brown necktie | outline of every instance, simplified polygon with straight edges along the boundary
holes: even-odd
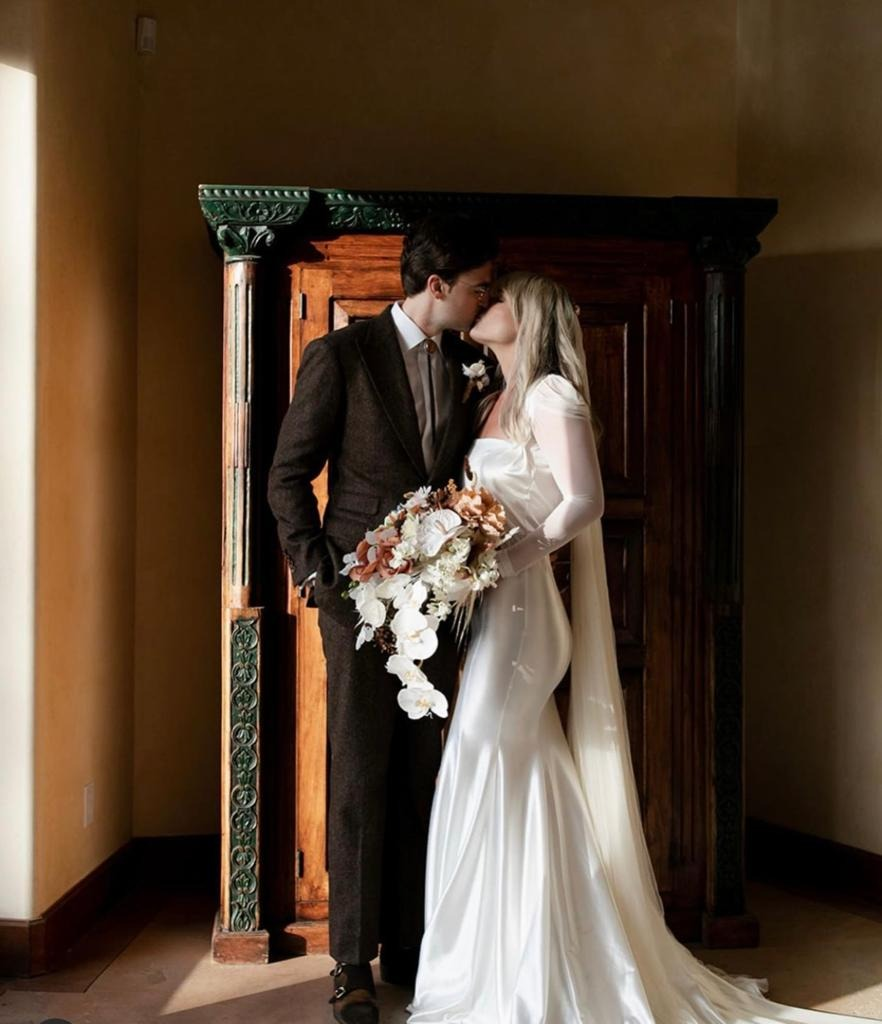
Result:
[[[428,378],[429,388],[429,410],[433,456],[436,452],[436,406],[433,379],[433,372],[432,368],[433,360],[432,356],[436,352],[438,347],[432,338],[425,338],[425,347],[427,355]]]

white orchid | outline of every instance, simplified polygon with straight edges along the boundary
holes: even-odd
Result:
[[[364,564],[359,559],[355,552],[351,552],[343,555],[343,567],[340,571],[339,575],[348,576],[350,571],[354,567]]]
[[[375,598],[364,603],[360,611],[361,617],[364,623],[376,629],[380,627],[385,623],[386,615],[386,607],[383,602]]]
[[[396,637],[398,653],[415,660],[419,660],[430,657],[438,648],[438,638],[425,616],[412,607],[404,607],[396,613],[390,624],[392,630]]]
[[[356,608],[363,623],[377,629],[385,623],[387,611],[386,606],[377,596],[377,585],[367,582],[359,585],[355,590],[354,597]]]
[[[355,647],[358,651],[364,643],[372,641],[374,636],[374,628],[366,624],[361,627],[356,639]]]
[[[403,687],[398,694],[398,704],[408,715],[411,720],[417,720],[431,713],[440,717],[447,717],[448,711],[448,703],[446,698],[439,690],[408,687]]]
[[[399,588],[393,599],[393,604],[396,609],[410,608],[420,611],[423,605],[428,599],[428,591],[424,584],[419,581],[415,581],[408,586]]]
[[[411,659],[399,654],[394,654],[387,659],[385,667],[388,672],[397,676],[404,686],[419,689],[432,689],[432,685],[423,671]]]
[[[385,600],[391,600],[397,597],[400,591],[404,589],[410,585],[411,581],[410,577],[406,574],[398,574],[385,579],[376,585],[376,596]]]
[[[352,595],[356,608],[360,611],[362,606],[366,601],[373,600],[376,596],[377,584],[372,581],[366,581],[358,584],[353,590]]]

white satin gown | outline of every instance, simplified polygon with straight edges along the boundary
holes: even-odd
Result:
[[[476,477],[505,504],[510,523],[521,528],[499,561],[504,578],[485,594],[473,620],[471,639],[439,773],[430,826],[426,883],[426,923],[408,1024],[763,1024],[771,1020],[807,1024],[830,1024],[855,1018],[787,1007],[762,998],[766,980],[725,976],[697,960],[665,927],[657,892],[632,912],[621,894],[640,890],[636,885],[613,890],[600,853],[598,836],[609,823],[595,823],[552,696],[569,663],[572,647],[571,629],[553,577],[548,554],[597,521],[603,510],[602,484],[586,403],[567,379],[551,374],[532,387],[526,399],[534,436],[528,445],[497,438],[476,438],[468,457]],[[653,923],[649,929],[638,922],[644,912]]]

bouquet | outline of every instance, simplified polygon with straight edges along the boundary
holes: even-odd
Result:
[[[354,601],[359,615],[356,649],[371,641],[387,654],[386,670],[401,681],[398,703],[412,720],[428,715],[447,716],[447,698],[431,684],[420,665],[436,651],[438,624],[453,615],[455,634],[461,639],[481,592],[497,584],[499,574],[494,550],[517,531],[506,531],[506,510],[485,487],[477,487],[466,464],[467,487],[459,488],[453,482],[433,491],[427,486],[406,494],[403,501],[374,529],[368,531],[352,553],[345,555],[342,572],[351,582],[344,595]]]

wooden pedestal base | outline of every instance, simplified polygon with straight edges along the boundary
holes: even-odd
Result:
[[[704,912],[702,919],[702,944],[707,948],[735,948],[756,947],[759,943],[759,921],[754,915],[747,913],[741,915],[723,916],[715,916]]]
[[[328,921],[296,921],[287,925],[278,933],[273,936],[274,951],[278,944],[279,954],[283,956],[301,956],[309,954],[327,954],[329,950],[329,936]]]
[[[214,962],[224,964],[260,964],[269,962],[269,933],[265,930],[246,932],[232,932],[221,929],[219,915],[216,915],[212,934],[212,955]]]

